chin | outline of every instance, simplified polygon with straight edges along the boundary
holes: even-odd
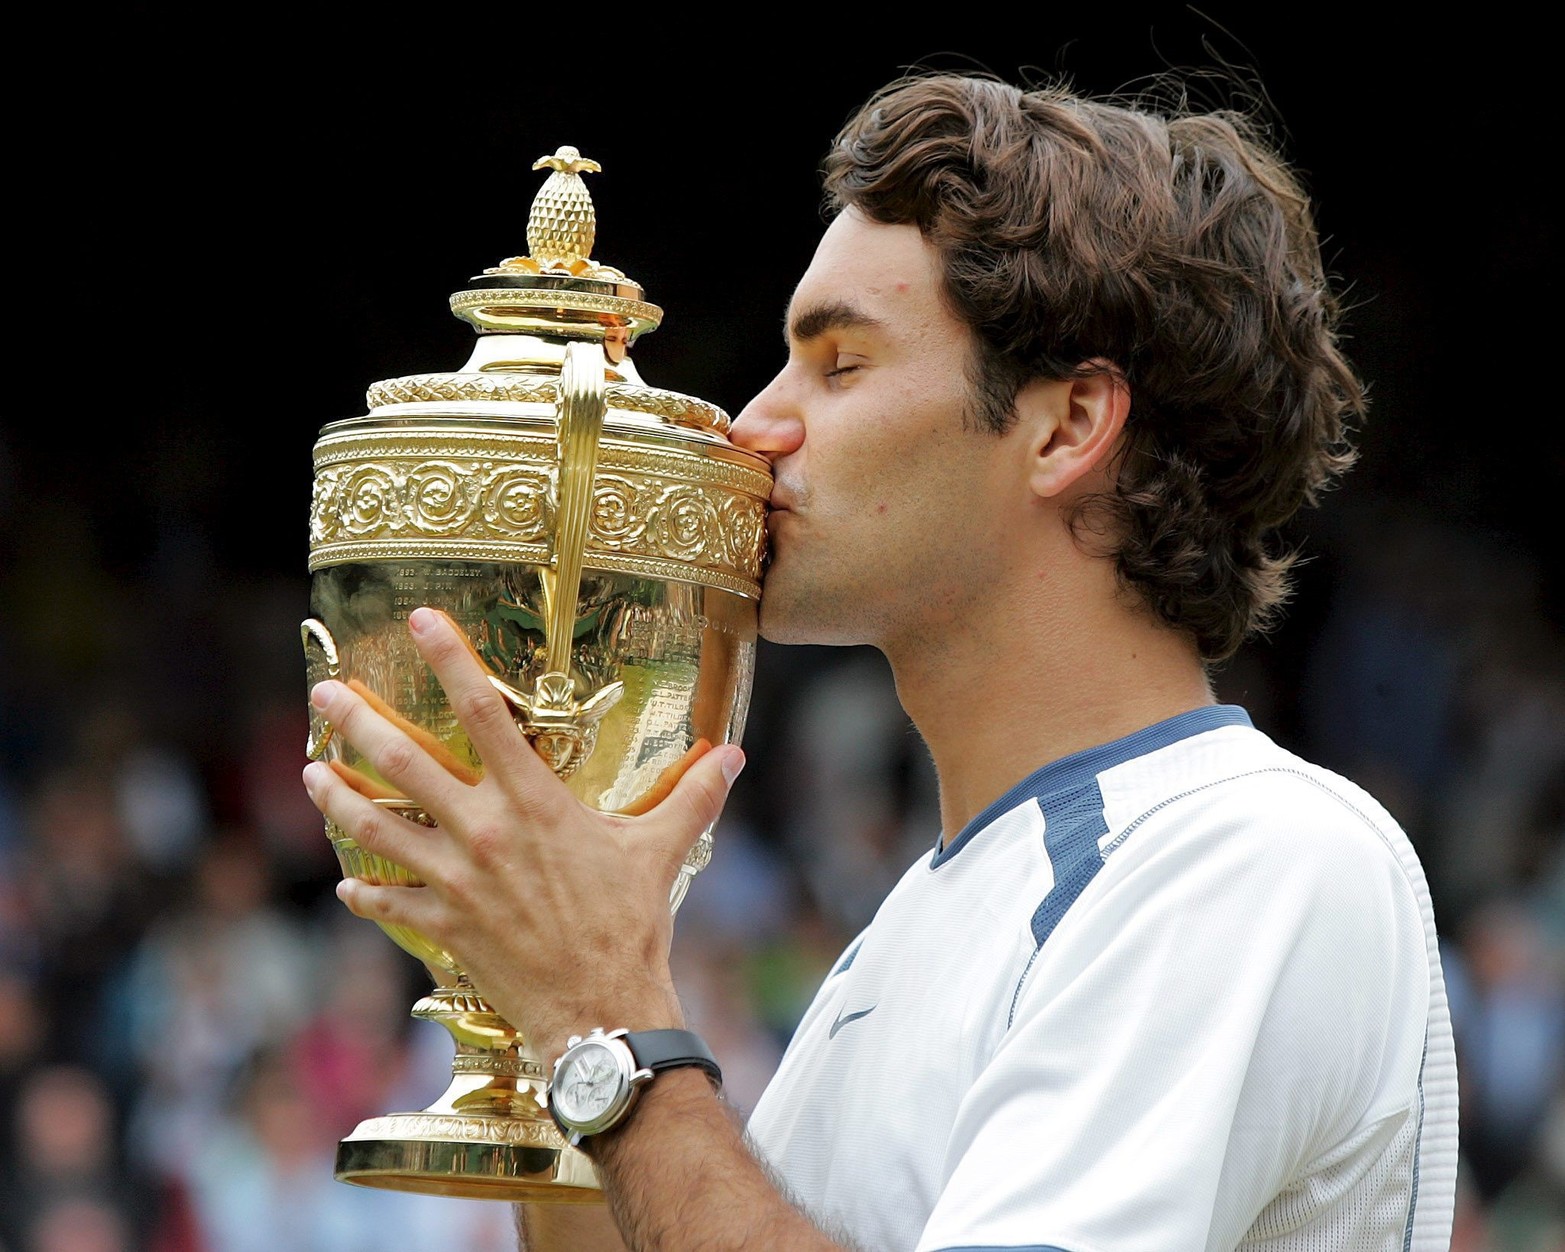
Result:
[[[759,635],[764,641],[781,644],[850,645],[870,642],[870,623],[865,614],[860,583],[848,572],[817,563],[803,566],[794,561],[773,563],[764,576],[759,606]]]
[[[800,603],[797,597],[789,596],[786,587],[770,581],[763,589],[759,610],[759,636],[769,642],[783,644],[807,643],[814,642],[822,624],[817,613],[812,613],[810,602]]]
[[[759,635],[764,641],[779,644],[834,646],[850,646],[870,642],[864,623],[857,615],[850,620],[829,611],[836,602],[832,596],[820,597],[801,602],[776,596],[769,600],[763,591],[759,616]]]
[[[786,644],[810,642],[805,624],[798,620],[797,615],[789,614],[779,610],[768,610],[764,596],[760,612],[758,633],[761,639],[771,643]]]

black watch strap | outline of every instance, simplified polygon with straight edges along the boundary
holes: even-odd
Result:
[[[703,1069],[716,1087],[721,1088],[722,1078],[721,1071],[714,1055],[700,1036],[690,1031],[677,1029],[659,1029],[627,1033],[623,1038],[639,1068],[649,1069],[655,1074],[666,1070],[690,1066]]]

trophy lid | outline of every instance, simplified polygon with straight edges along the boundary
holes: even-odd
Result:
[[[602,341],[611,360],[620,360],[639,334],[656,328],[662,319],[662,309],[645,301],[642,287],[618,269],[590,260],[596,232],[595,209],[581,174],[601,171],[601,165],[567,144],[534,162],[533,169],[552,170],[533,199],[526,232],[529,255],[510,257],[470,279],[468,286],[449,297],[453,314],[473,324],[480,334],[527,334]]]

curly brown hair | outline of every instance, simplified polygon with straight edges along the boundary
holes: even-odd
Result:
[[[1297,177],[1265,140],[1261,125],[1238,110],[1158,111],[1142,103],[1086,98],[1059,84],[1025,89],[985,75],[929,73],[901,78],[874,95],[843,127],[823,165],[828,212],[852,207],[876,222],[916,225],[942,257],[946,298],[980,345],[970,373],[973,422],[996,433],[1010,427],[1018,390],[1032,379],[1064,379],[1102,371],[1105,360],[1127,383],[1132,402],[1112,491],[1086,500],[1071,519],[1079,537],[1111,535],[1118,574],[1164,622],[1191,635],[1208,663],[1228,659],[1247,638],[1276,624],[1297,556],[1279,530],[1353,463],[1349,427],[1365,410],[1364,388],[1338,348],[1340,305],[1324,273],[1311,207]]]

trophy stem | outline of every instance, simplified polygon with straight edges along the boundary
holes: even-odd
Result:
[[[602,1199],[595,1171],[586,1155],[568,1145],[541,1103],[547,1081],[544,1067],[519,1034],[462,979],[456,986],[441,986],[414,1005],[412,1016],[441,1022],[455,1040],[451,1083],[441,1097],[424,1110],[373,1117],[359,1124],[339,1145],[334,1173],[339,1180],[362,1186],[449,1196],[527,1202],[593,1203]]]

